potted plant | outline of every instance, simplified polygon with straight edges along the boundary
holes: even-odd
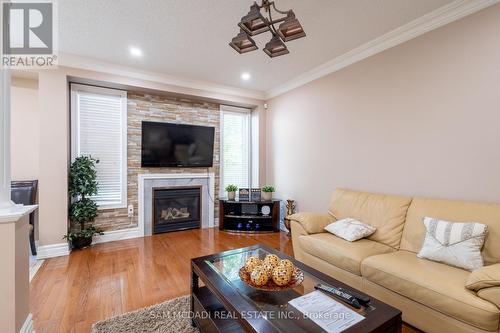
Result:
[[[265,201],[271,201],[272,199],[273,193],[275,192],[275,188],[273,186],[267,185],[263,187],[262,186],[261,192],[262,190],[262,200]]]
[[[235,185],[230,184],[228,185],[227,185],[225,189],[227,193],[228,199],[229,200],[235,200],[236,196],[236,192],[238,189],[239,188]]]
[[[98,161],[89,156],[82,156],[75,159],[70,167],[68,189],[68,193],[70,198],[69,219],[71,223],[69,232],[63,237],[71,243],[71,247],[75,249],[80,249],[91,245],[93,236],[97,234],[103,235],[103,231],[89,224],[94,221],[95,217],[98,215],[97,204],[88,197],[97,194],[97,188],[98,184],[96,180],[96,171],[95,166]]]

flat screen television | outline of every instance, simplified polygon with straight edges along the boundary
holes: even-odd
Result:
[[[142,134],[141,167],[212,167],[213,163],[214,136],[215,128],[211,127],[143,121],[142,124]]]

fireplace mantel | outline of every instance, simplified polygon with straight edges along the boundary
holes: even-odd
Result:
[[[202,201],[203,202],[201,228],[210,228],[216,225],[214,216],[215,198],[215,177],[214,173],[163,173],[161,174],[138,174],[138,228],[142,236],[147,236],[152,234],[152,192],[154,187],[171,187],[191,185],[201,185]]]

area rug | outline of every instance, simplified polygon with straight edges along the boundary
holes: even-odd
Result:
[[[190,311],[190,296],[183,296],[178,298],[155,305],[113,317],[100,321],[93,325],[92,329],[92,333],[170,333],[198,333],[199,331],[191,326]]]

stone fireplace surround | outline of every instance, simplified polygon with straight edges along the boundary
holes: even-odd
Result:
[[[148,236],[153,234],[152,230],[153,226],[153,188],[170,188],[192,186],[201,186],[201,200],[202,204],[201,211],[201,228],[210,228],[216,225],[214,216],[215,184],[215,175],[212,173],[176,173],[154,174],[138,174],[138,224],[139,234],[143,236]]]

